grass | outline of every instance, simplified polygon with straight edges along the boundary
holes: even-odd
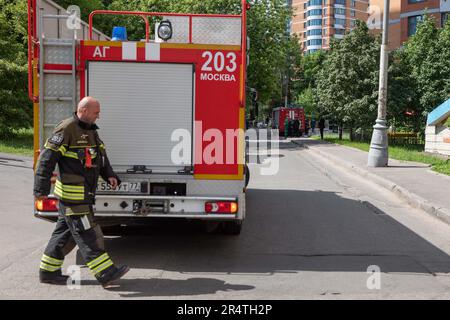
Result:
[[[406,146],[389,146],[389,158],[398,160],[407,161],[417,162],[431,165],[433,171],[446,175],[450,175],[450,160],[445,160],[435,156],[425,153],[423,145],[408,145]],[[339,140],[336,136],[325,136],[325,140],[329,142],[355,148],[364,151],[368,152],[370,148],[370,143],[350,141],[349,138],[344,136],[343,140]],[[313,139],[320,139],[320,137],[314,136]]]
[[[14,132],[13,137],[0,137],[0,153],[6,153],[19,155],[26,156],[33,156],[33,129],[22,129]]]

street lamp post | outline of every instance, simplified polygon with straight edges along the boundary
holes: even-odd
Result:
[[[386,113],[388,81],[388,36],[389,18],[390,0],[385,0],[384,4],[383,23],[383,29],[380,59],[379,99],[378,100],[378,115],[374,129],[371,142],[368,160],[368,167],[384,167],[388,166],[388,147]]]

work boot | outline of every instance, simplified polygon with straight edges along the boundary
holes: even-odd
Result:
[[[125,265],[119,268],[118,268],[114,266],[110,268],[109,269],[109,270],[97,278],[100,283],[105,290],[115,284],[113,283],[121,278],[130,270],[128,266]]]
[[[67,285],[67,282],[69,278],[69,276],[62,275],[61,270],[59,270],[55,272],[49,272],[41,270],[40,271],[39,273],[40,283],[58,285]]]

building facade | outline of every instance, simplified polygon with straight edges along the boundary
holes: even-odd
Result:
[[[297,34],[301,42],[304,53],[311,53],[321,49],[328,49],[332,38],[340,39],[344,37],[345,33],[353,29],[357,20],[367,21],[369,16],[368,13],[369,0],[292,0],[292,5],[294,12],[294,17],[291,23],[291,33]]]
[[[450,14],[450,0],[391,0],[390,4],[389,43],[389,49],[393,50],[402,46],[417,30],[417,26],[423,19],[424,14],[426,13],[434,17],[437,27],[442,27],[449,18]],[[381,15],[380,19],[382,19],[384,8],[384,0],[370,0],[371,7],[380,8]],[[376,32],[381,32],[381,24],[375,24],[374,27]]]
[[[290,32],[298,35],[304,53],[310,53],[322,49],[329,49],[331,38],[342,39],[346,33],[355,27],[355,20],[361,20],[367,22],[373,33],[381,33],[384,5],[384,0],[290,0],[288,4],[292,5],[294,15],[290,27]],[[450,16],[450,0],[390,0],[389,50],[393,50],[400,47],[412,35],[416,32],[417,26],[423,18],[425,12],[435,17],[437,27],[442,27]]]

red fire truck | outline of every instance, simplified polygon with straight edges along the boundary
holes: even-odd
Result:
[[[273,109],[272,114],[273,123],[272,126],[273,129],[278,129],[280,135],[283,135],[285,130],[285,119],[294,120],[300,120],[300,127],[299,129],[301,133],[304,133],[306,124],[304,109],[302,108],[288,108],[282,107]]]
[[[191,14],[115,11],[94,11],[89,15],[89,25],[82,23],[81,28],[71,28],[73,17],[65,11],[49,12],[48,6],[58,6],[49,0],[29,0],[29,94],[34,103],[35,162],[46,140],[60,121],[71,116],[79,100],[86,96],[98,98],[102,106],[101,118],[98,122],[100,135],[105,142],[111,163],[123,183],[116,191],[110,190],[104,181],[100,181],[96,196],[95,215],[100,224],[124,223],[143,218],[179,218],[205,220],[209,226],[218,224],[225,234],[239,234],[245,217],[245,198],[246,178],[244,126],[245,117],[247,52],[246,13],[250,6],[242,0],[242,12],[238,15],[214,14]],[[146,39],[139,41],[113,41],[93,28],[92,22],[95,15],[121,15],[142,17],[146,30]],[[54,221],[57,216],[57,200],[51,195],[48,200],[36,202],[35,217]],[[151,26],[154,17],[159,17],[157,26]],[[153,27],[156,34],[153,40],[149,38]]]

